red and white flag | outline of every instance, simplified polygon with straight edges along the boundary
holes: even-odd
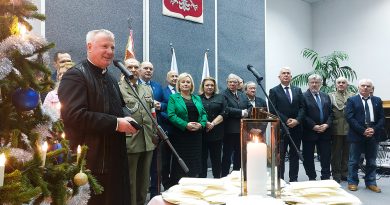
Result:
[[[206,50],[204,57],[204,62],[202,76],[202,82],[206,77],[210,77],[209,69],[208,60],[207,53],[208,53]]]
[[[172,53],[171,66],[170,70],[172,71],[176,71],[174,72],[178,73],[178,69],[176,59],[175,51],[173,47],[172,48]]]
[[[133,30],[130,30],[130,32],[127,45],[126,44],[125,56],[124,60],[126,61],[126,60],[131,58],[135,58],[134,42],[133,37]]]

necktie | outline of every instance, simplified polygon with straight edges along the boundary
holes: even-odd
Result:
[[[176,93],[176,88],[174,87],[173,86],[172,93]]]
[[[237,94],[238,93],[234,93],[235,98],[238,100],[239,98]]]
[[[361,98],[364,100],[365,106],[364,104],[365,114],[365,121],[366,125],[370,124],[371,120],[369,106],[368,107],[368,102],[367,102],[369,98],[365,99],[366,98]]]
[[[322,124],[323,121],[323,113],[321,101],[318,93],[316,93],[315,96],[317,105],[319,109],[320,113],[320,120]]]
[[[290,104],[292,103],[291,100],[290,94],[289,91],[289,87],[285,87],[284,90],[285,88],[285,93],[287,97]]]
[[[133,86],[135,92],[138,92],[137,88],[137,84],[135,83],[131,86]]]

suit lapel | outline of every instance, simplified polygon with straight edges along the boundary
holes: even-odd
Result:
[[[305,94],[307,99],[309,99],[310,102],[314,105],[315,105],[315,106],[318,110],[319,112],[320,110],[319,108],[316,100],[312,93],[311,94],[310,90],[307,90]],[[323,107],[323,101],[321,97],[321,93],[320,95],[321,103],[322,109]]]
[[[291,93],[292,101],[291,99],[291,104],[293,104],[294,100],[296,100],[297,97],[295,96],[297,96],[295,87],[294,87],[290,85]],[[288,101],[287,97],[286,95],[286,98]]]
[[[321,106],[323,110],[324,107],[324,103],[325,97],[323,93],[319,92],[320,99],[321,101]]]
[[[239,101],[232,92],[228,89],[228,92],[230,96],[230,98],[234,100],[237,104],[238,106],[239,102]],[[237,92],[237,96],[239,99],[238,91],[235,92]]]
[[[179,104],[177,105],[182,107],[182,109],[187,110],[187,108],[183,99],[180,95],[179,93],[177,96],[176,94],[176,100],[177,98],[176,102]]]

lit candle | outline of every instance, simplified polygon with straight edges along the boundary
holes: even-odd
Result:
[[[82,146],[78,145],[77,150],[77,162],[78,164],[81,153],[81,147]]]
[[[267,147],[265,143],[260,142],[256,134],[253,141],[247,143],[247,189],[248,195],[261,195],[265,196],[267,193],[267,185],[266,187],[267,179]]]
[[[48,143],[45,141],[42,146],[41,149],[42,165],[43,168],[45,166],[46,156],[48,148]]]
[[[25,25],[19,23],[18,25],[19,29],[19,32],[22,38],[24,38],[26,36],[27,30],[25,26]]]
[[[5,166],[5,162],[6,160],[5,155],[3,152],[0,156],[0,187],[2,187],[4,182],[4,178]]]

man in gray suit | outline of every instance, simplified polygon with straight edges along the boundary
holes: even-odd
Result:
[[[228,175],[230,171],[231,161],[233,154],[233,170],[239,170],[241,167],[241,160],[240,137],[240,122],[241,118],[248,117],[249,112],[252,107],[246,96],[243,92],[238,91],[238,84],[240,79],[237,75],[233,74],[229,74],[227,81],[227,88],[222,94],[226,100],[227,104],[226,111],[228,116],[226,120],[224,118],[225,128],[225,135],[223,141],[223,150],[222,165],[221,176],[224,177]]]
[[[300,147],[302,135],[302,125],[304,118],[305,114],[304,109],[304,100],[303,95],[301,89],[295,86],[290,85],[292,77],[290,67],[284,67],[280,69],[279,78],[281,83],[273,88],[269,92],[269,98],[273,103],[276,109],[275,111],[271,105],[269,108],[271,113],[276,114],[276,111],[278,111],[280,115],[281,119],[280,120],[286,124],[288,128],[291,135],[293,141],[298,148]],[[286,135],[285,131],[282,129],[281,135],[280,152],[280,165],[279,174],[282,179],[284,179],[284,171],[285,157],[288,147],[290,147],[289,156],[289,178],[290,182],[297,181],[299,168],[299,156],[295,149],[291,149],[292,143]]]

